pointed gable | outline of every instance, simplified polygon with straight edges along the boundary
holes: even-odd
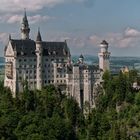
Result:
[[[5,48],[5,56],[14,56],[14,51],[12,46],[11,41],[9,41],[7,46]]]

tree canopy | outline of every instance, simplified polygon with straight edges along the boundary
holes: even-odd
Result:
[[[140,127],[140,92],[132,88],[132,84],[137,80],[138,83],[140,83],[139,79],[140,79],[136,71],[131,71],[128,73],[124,73],[120,72],[118,76],[112,76],[109,72],[105,72],[103,78],[104,81],[102,90],[97,99],[96,104],[97,102],[96,108],[93,108],[89,113],[85,115],[83,111],[79,107],[78,103],[71,97],[66,97],[66,95],[62,94],[60,90],[51,85],[44,87],[41,91],[37,90],[33,91],[29,90],[28,87],[25,88],[23,93],[18,93],[16,98],[13,98],[11,93],[9,89],[4,87],[2,81],[0,84],[0,139],[3,140],[68,140],[128,140],[139,139]]]

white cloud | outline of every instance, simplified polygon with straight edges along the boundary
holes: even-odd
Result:
[[[85,34],[78,35],[74,33],[61,33],[55,34],[55,33],[49,38],[50,35],[48,33],[47,38],[53,41],[62,41],[67,40],[68,44],[74,49],[81,49],[80,52],[83,48],[83,50],[89,50],[89,51],[93,49],[98,49],[99,46],[102,40],[107,40],[107,41],[111,47],[120,48],[118,49],[123,48],[137,47],[140,42],[140,31],[133,28],[126,28],[125,30],[119,33],[112,33],[114,32],[107,33],[103,35],[83,35]]]
[[[56,41],[62,41],[67,40],[68,45],[73,53],[77,53],[94,54],[92,53],[96,54],[99,50],[99,46],[100,42],[104,39],[109,43],[110,48],[120,49],[124,50],[125,48],[127,49],[139,46],[140,42],[140,31],[136,29],[132,28],[126,28],[125,30],[119,33],[107,33],[103,35],[88,35],[71,33],[65,32],[47,32],[47,40]],[[8,34],[6,33],[0,33],[0,43],[2,42],[3,44],[7,43]],[[12,34],[12,37],[17,38],[17,36],[15,37],[15,34]]]
[[[46,7],[49,6],[47,7],[53,6],[60,3],[64,1],[65,0],[0,0],[0,11],[8,12],[12,12],[23,11],[24,8],[27,8],[29,12],[30,11],[34,11],[44,8],[42,7]]]
[[[47,16],[35,15],[33,16],[29,16],[28,18],[30,23],[33,24],[38,22],[47,21],[51,19],[54,19],[54,17]]]
[[[4,15],[0,17],[0,22],[3,23],[7,23],[11,24],[16,23],[20,23],[23,17],[23,15],[17,15],[19,14],[12,15],[6,14],[8,15]],[[47,16],[42,16],[38,14],[39,15],[28,16],[29,23],[32,24],[39,22],[43,22],[47,21],[51,19],[54,19],[54,17],[50,17],[46,15]]]
[[[101,41],[101,40],[105,39],[109,42],[110,46],[122,48],[135,47],[139,44],[140,44],[140,31],[137,30],[132,28],[126,28],[126,30],[121,33],[108,33],[103,36],[99,36],[95,35],[92,36],[91,35],[89,39],[92,44],[97,45],[100,43],[99,40]]]
[[[24,8],[27,8],[28,11],[34,11],[42,9],[46,7],[52,7],[58,4],[72,2],[82,2],[93,1],[91,0],[0,0],[0,11],[3,12],[12,12],[23,11]]]
[[[137,30],[132,28],[128,27],[125,31],[124,35],[127,37],[140,37],[140,31]]]
[[[20,20],[21,22],[22,16],[20,15],[14,15],[10,16],[7,16],[7,19],[6,17],[4,22],[11,23],[9,24],[15,23],[19,23]]]

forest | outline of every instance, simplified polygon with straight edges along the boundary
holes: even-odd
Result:
[[[76,101],[71,97],[67,97],[66,95],[62,94],[60,90],[51,85],[44,87],[41,91],[37,90],[33,91],[29,90],[28,86],[25,86],[23,93],[18,93],[14,99],[9,89],[4,87],[2,81],[0,84],[0,140],[135,140],[140,139],[140,91],[132,88],[132,84],[136,81],[140,84],[140,78],[136,70],[132,70],[127,73],[120,72],[117,76],[111,76],[110,72],[106,71],[103,76],[104,81],[101,89],[95,101],[96,107],[90,110],[86,113],[80,109]]]

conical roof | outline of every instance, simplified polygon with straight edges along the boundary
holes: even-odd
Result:
[[[40,29],[38,29],[37,38],[36,36],[36,41],[40,42],[39,41],[41,42],[42,40],[40,32]]]
[[[80,58],[84,59],[83,55],[81,54],[79,58]]]
[[[24,9],[24,15],[22,20],[22,24],[27,25],[28,25],[28,21],[26,13],[26,9]]]
[[[104,40],[100,43],[103,45],[108,45],[107,41],[105,40]]]

